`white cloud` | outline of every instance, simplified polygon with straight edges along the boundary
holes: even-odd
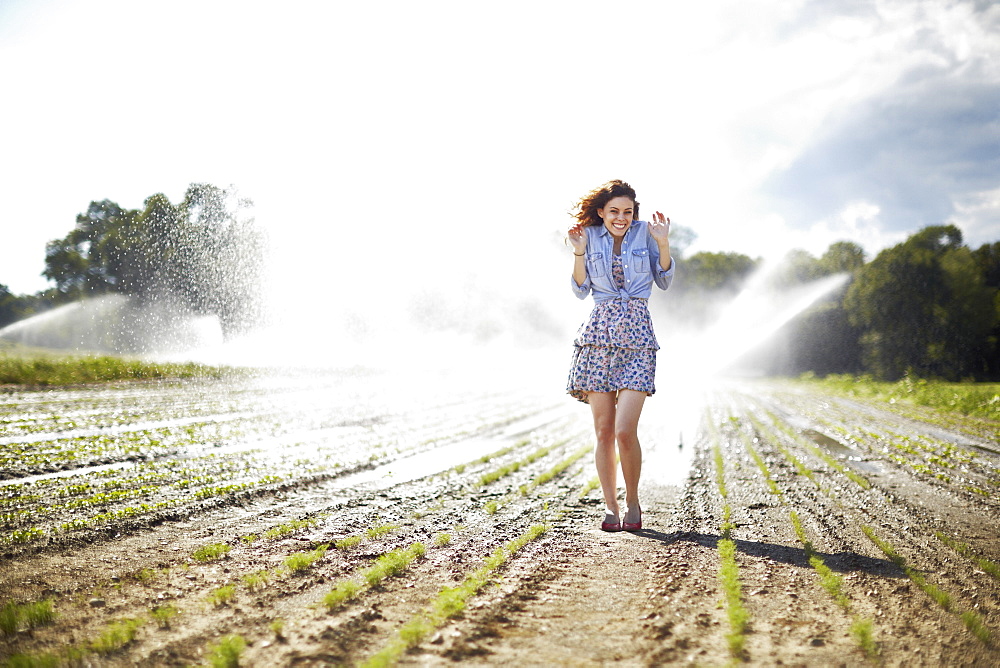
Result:
[[[0,246],[0,280],[19,292],[39,290],[45,241],[65,235],[90,200],[108,198],[133,209],[157,191],[177,202],[190,182],[234,184],[257,202],[258,219],[284,234],[281,252],[302,272],[318,265],[328,246],[349,243],[358,225],[382,227],[387,256],[421,275],[452,243],[468,249],[469,264],[486,273],[494,255],[524,254],[566,224],[565,212],[584,191],[609,178],[627,178],[638,188],[644,214],[658,208],[699,234],[698,247],[759,255],[779,244],[810,248],[811,241],[844,226],[840,214],[859,200],[880,208],[879,215],[849,229],[863,245],[918,229],[918,219],[901,220],[895,211],[922,190],[947,210],[953,200],[973,209],[963,215],[985,235],[997,236],[993,199],[973,200],[992,185],[969,182],[993,163],[972,153],[973,141],[921,156],[925,144],[890,132],[899,123],[856,137],[885,113],[903,113],[902,126],[918,134],[929,123],[936,143],[958,132],[987,126],[999,80],[998,9],[975,13],[969,3],[911,2],[829,2],[626,3],[609,12],[607,3],[329,2],[180,2],[157,6],[120,0],[55,1],[6,16],[0,66],[0,84],[14,103],[3,108],[0,171],[6,219],[18,222],[18,237]],[[849,149],[884,158],[867,170],[853,162]],[[943,107],[944,92],[959,106]]]
[[[973,248],[986,244],[1000,241],[1000,187],[978,192],[966,193],[956,199],[955,206],[956,213],[951,219],[963,232],[963,237],[966,244]]]

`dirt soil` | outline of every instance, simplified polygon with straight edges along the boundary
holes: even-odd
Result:
[[[643,529],[635,533],[599,531],[604,506],[593,488],[587,409],[563,398],[467,429],[448,424],[450,443],[476,453],[441,464],[433,475],[405,476],[408,464],[358,478],[363,467],[233,494],[212,502],[174,506],[162,514],[59,534],[34,543],[7,543],[0,567],[0,603],[52,600],[54,622],[0,636],[0,659],[12,666],[15,655],[95,666],[180,666],[205,664],[221,638],[238,634],[246,643],[239,666],[337,666],[362,664],[395,641],[407,622],[427,612],[442,590],[456,586],[534,524],[548,527],[493,570],[460,610],[428,631],[395,659],[401,665],[600,665],[983,666],[1000,666],[1000,538],[1000,459],[996,446],[999,424],[814,393],[796,385],[760,384],[722,388],[709,397],[697,435],[682,445],[691,468],[678,484],[662,484],[648,464],[643,489]],[[344,578],[358,580],[380,555],[419,542],[426,551],[406,567],[331,608],[323,600]],[[749,617],[736,641],[720,576],[722,539],[735,542],[740,602]],[[656,433],[656,413],[671,409],[654,398],[647,405],[643,438],[648,451],[678,447],[675,438]],[[95,650],[95,640],[121,619],[139,620],[135,633],[110,651]],[[292,573],[287,557],[329,545],[314,564]],[[226,556],[201,563],[191,555],[211,543],[229,546]],[[439,407],[441,414],[474,409],[459,401]],[[385,415],[368,426],[383,431],[397,416]],[[851,630],[869,622],[870,645]],[[155,609],[177,611],[164,622],[153,617]],[[264,538],[268,528],[289,527],[283,536]],[[506,466],[508,471],[491,482],[482,477]],[[232,584],[230,599],[217,593]],[[358,543],[336,545],[352,535]]]

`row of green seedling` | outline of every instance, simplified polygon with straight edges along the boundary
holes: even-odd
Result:
[[[866,436],[881,444],[881,454],[898,463],[909,467],[919,473],[950,483],[951,479],[950,471],[959,466],[975,463],[987,476],[1000,476],[1000,470],[984,462],[970,450],[942,441],[935,441],[936,445],[924,442],[930,440],[923,436],[915,438],[890,432],[883,434],[869,430],[858,430],[859,434],[852,433],[850,429],[842,425],[831,426],[826,419],[819,419],[834,429],[852,444],[863,447],[863,441],[856,436]],[[967,485],[966,490],[988,496],[988,493],[972,485]],[[904,453],[918,460],[908,459],[897,453]],[[946,469],[946,471],[935,471],[931,465]],[[1000,482],[989,481],[996,485]],[[867,448],[870,453],[872,448]]]
[[[929,583],[920,571],[910,568],[905,560],[889,542],[879,537],[871,527],[863,524],[862,529],[865,534],[883,553],[891,561],[904,571],[907,577],[944,610],[958,616],[969,631],[977,638],[985,644],[990,645],[992,641],[992,632],[983,622],[982,617],[973,610],[959,610],[956,606],[952,596],[932,583]]]
[[[851,613],[851,602],[842,589],[843,582],[841,577],[833,573],[814,549],[807,537],[798,515],[795,511],[790,511],[790,519],[797,538],[803,546],[808,562],[817,573],[822,587],[847,613]],[[879,652],[873,637],[871,620],[854,615],[850,631],[852,636],[865,654],[873,660]],[[757,451],[753,444],[760,441],[754,436],[751,443],[750,437],[741,432],[746,447],[765,479],[771,492],[777,496],[783,505],[787,507],[787,501],[784,494],[777,486],[766,463]],[[787,457],[791,455],[791,461],[798,472],[808,471],[804,464],[782,447],[778,449]]]
[[[488,501],[484,506],[484,510],[491,515],[496,513],[500,508],[509,503],[519,496],[524,497],[540,485],[544,485],[563,473],[567,469],[592,450],[592,446],[588,445],[579,449],[559,462],[549,469],[534,477],[527,483],[520,485],[516,493],[511,493],[499,499]],[[560,446],[572,439],[566,439]]]
[[[363,591],[379,585],[387,578],[399,575],[409,568],[411,564],[425,554],[426,549],[423,543],[416,542],[408,547],[399,549],[380,555],[371,566],[361,569],[358,574],[340,579],[326,595],[323,600],[323,604],[327,609],[332,611],[345,603],[358,597]]]
[[[502,546],[486,557],[482,566],[467,573],[461,585],[443,588],[427,607],[401,626],[393,638],[378,652],[360,665],[371,668],[395,665],[407,650],[418,645],[439,627],[464,610],[468,600],[474,596],[488,583],[495,572],[509,559],[526,545],[545,533],[548,527],[544,525],[534,525],[523,534]]]
[[[769,415],[778,430],[799,445],[803,447],[815,457],[824,462],[827,466],[848,478],[863,489],[871,489],[871,483],[863,476],[842,464],[834,457],[815,444],[811,439],[800,434],[790,425],[770,414]]]
[[[159,606],[151,609],[148,615],[131,618],[122,618],[109,621],[95,637],[82,643],[63,646],[57,653],[48,652],[31,654],[14,654],[4,662],[4,668],[39,667],[54,667],[60,665],[91,665],[93,655],[103,658],[109,657],[119,652],[133,642],[139,629],[154,620],[162,628],[169,628],[170,620],[177,614],[177,610],[171,606]]]
[[[933,585],[927,583],[925,578],[920,573],[906,567],[904,562],[890,545],[876,536],[871,528],[861,524],[861,529],[869,539],[876,544],[892,561],[905,570],[908,577],[930,597],[947,610],[951,604],[951,597]],[[981,640],[989,637],[988,629],[984,635],[981,619],[974,613],[961,613],[963,621],[972,633]],[[866,620],[855,620],[856,627],[852,627],[853,635],[868,655],[872,656],[869,643],[870,631],[865,629]],[[822,490],[828,495],[837,500],[829,490]],[[940,534],[944,543],[949,540],[944,534]],[[797,533],[801,532],[796,518],[793,523],[797,524]],[[804,541],[804,532],[798,537]]]
[[[294,553],[286,557],[281,568],[272,571],[265,569],[242,575],[240,581],[246,588],[252,591],[263,588],[273,579],[284,575],[304,572],[324,557],[330,544],[322,544],[312,549]],[[254,534],[243,536],[242,540],[249,545],[259,539],[268,540],[276,540],[288,537],[304,529],[316,526],[317,518],[309,518],[302,520],[294,520],[271,528],[259,535]],[[361,534],[346,537],[334,542],[334,547],[339,550],[348,550],[367,540],[377,539],[395,530],[397,525],[380,525],[371,527]],[[231,548],[225,544],[205,545],[193,554],[191,558],[202,562],[215,560],[226,556]],[[209,594],[209,600],[215,605],[221,605],[229,602],[236,595],[236,583],[230,583],[215,590]]]
[[[969,451],[952,447],[942,449],[923,443],[923,439],[917,439],[890,433],[885,435],[870,431],[866,431],[862,434],[882,445],[881,453],[896,463],[909,468],[922,475],[934,478],[947,484],[953,484],[952,471],[957,467],[967,468],[968,464],[975,463],[987,479],[987,483],[995,486],[1000,484],[996,479],[997,469],[983,462]],[[962,488],[979,496],[992,497],[991,493],[974,484],[963,484]],[[835,428],[853,443],[859,442],[850,431],[842,426]],[[934,466],[944,470],[935,470]]]
[[[725,481],[725,463],[721,445],[721,434],[710,417],[708,421],[715,469],[717,488],[722,499],[723,515],[720,530],[721,536],[717,544],[720,562],[718,577],[724,600],[728,629],[724,637],[730,654],[735,660],[741,660],[744,656],[744,648],[750,616],[743,603],[742,588],[736,556],[736,544],[732,537],[732,532],[735,527],[731,520],[732,512],[728,497],[728,491]]]
[[[204,488],[188,496],[149,504],[143,503],[108,512],[99,513],[89,517],[77,518],[47,529],[36,526],[13,530],[0,536],[0,544],[24,543],[33,541],[46,537],[94,526],[98,526],[161,511],[168,508],[211,498],[232,496],[248,490],[282,481],[280,477],[269,475],[255,481],[243,483],[234,483],[221,486]],[[7,518],[22,524],[31,518],[29,514],[23,514]]]

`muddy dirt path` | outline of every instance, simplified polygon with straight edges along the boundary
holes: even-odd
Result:
[[[603,508],[594,479],[587,408],[562,397],[511,391],[459,397],[447,392],[404,403],[377,391],[377,378],[350,383],[351,410],[336,400],[344,379],[319,387],[281,381],[224,387],[208,384],[9,394],[0,408],[8,479],[1,491],[4,557],[0,567],[0,659],[7,665],[204,665],[227,653],[247,666],[440,665],[724,665],[997,665],[1000,661],[1000,462],[995,445],[1000,425],[816,394],[794,384],[721,385],[707,397],[697,430],[680,449],[664,403],[652,398],[644,418],[644,528],[636,533],[603,533],[597,528]]]

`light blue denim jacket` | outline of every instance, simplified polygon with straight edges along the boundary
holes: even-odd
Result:
[[[657,242],[649,235],[646,221],[633,221],[624,237],[621,250],[625,277],[625,287],[620,289],[615,285],[612,275],[613,236],[604,225],[584,227],[588,237],[587,256],[587,278],[581,286],[571,277],[572,288],[578,298],[583,299],[592,291],[596,303],[610,299],[649,298],[653,283],[666,291],[673,278],[674,264],[672,260],[669,269],[661,270],[659,263],[660,257]]]

